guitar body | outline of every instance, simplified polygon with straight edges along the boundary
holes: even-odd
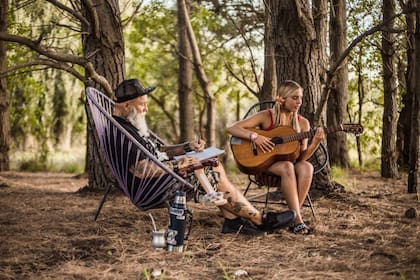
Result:
[[[293,141],[275,145],[273,151],[264,154],[257,146],[255,155],[252,143],[250,140],[233,137],[230,142],[232,151],[237,165],[241,172],[248,174],[258,174],[264,171],[275,162],[280,161],[294,161],[299,157],[300,149],[300,141]],[[292,127],[286,126],[280,126],[268,131],[256,129],[247,129],[269,138],[284,136],[288,136],[296,134]]]
[[[269,131],[267,131],[256,129],[247,129],[269,138],[275,143],[274,150],[268,153],[264,153],[249,140],[235,137],[232,137],[230,143],[233,154],[238,167],[243,173],[250,174],[258,174],[263,172],[276,161],[294,161],[299,157],[300,149],[300,140],[313,137],[316,131],[315,129],[303,132],[297,133],[289,126],[280,126]],[[332,128],[323,128],[325,133],[338,132],[338,131],[349,132],[359,135],[363,132],[363,126],[360,124],[341,124]]]

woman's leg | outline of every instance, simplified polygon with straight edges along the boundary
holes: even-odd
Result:
[[[300,211],[300,202],[298,196],[298,192],[295,168],[292,162],[286,161],[281,161],[275,163],[269,167],[268,171],[276,175],[281,177],[281,188],[284,195],[289,208],[295,211],[296,215],[294,222],[295,224],[302,223],[303,221]]]
[[[312,164],[306,161],[300,161],[295,164],[295,169],[297,180],[297,185],[298,197],[300,208],[303,204],[309,191],[311,185],[313,174],[313,168]]]

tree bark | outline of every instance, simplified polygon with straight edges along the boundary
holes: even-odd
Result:
[[[313,5],[312,8],[313,14],[315,31],[317,35],[317,39],[320,45],[325,47],[320,47],[319,52],[319,56],[320,58],[319,63],[320,65],[319,70],[321,85],[324,89],[325,86],[327,74],[326,72],[328,68],[328,57],[326,53],[327,40],[328,34],[328,0],[312,0]]]
[[[178,10],[178,34],[179,56],[178,92],[180,124],[180,142],[194,139],[194,116],[193,105],[192,82],[193,69],[192,60],[192,53],[187,31],[186,22],[180,1],[183,0],[177,0]],[[189,3],[186,3],[187,13],[189,10]]]
[[[125,60],[124,43],[119,8],[117,0],[94,0],[92,1],[82,1],[82,13],[89,23],[88,25],[82,23],[82,30],[84,35],[82,37],[83,53],[89,60],[98,74],[103,76],[110,84],[113,90],[121,82],[125,79],[125,71],[124,66]],[[95,139],[90,123],[88,123],[87,136],[87,155],[86,166],[89,176],[89,187],[93,189],[104,188],[110,183],[115,184],[114,178],[110,174],[112,173],[104,171],[100,166],[106,162],[98,150],[98,143]],[[86,86],[91,86],[103,90],[98,84],[91,80],[87,80]],[[112,94],[111,98],[115,97]]]
[[[412,123],[412,113],[413,97],[415,94],[415,89],[416,77],[414,72],[415,70],[415,38],[416,25],[415,27],[416,19],[416,15],[414,12],[406,14],[406,37],[407,42],[406,44],[407,48],[406,52],[407,60],[407,68],[405,74],[405,79],[399,79],[405,81],[404,85],[405,93],[402,98],[402,108],[399,116],[397,128],[397,148],[396,148],[398,159],[397,157],[397,162],[400,168],[407,170],[409,169],[410,143],[411,136],[410,138]],[[415,5],[415,0],[409,0],[404,8],[408,10],[413,8]]]
[[[415,50],[415,74],[413,78],[415,78],[415,93],[413,97],[412,118],[412,122],[413,126],[412,131],[410,137],[410,150],[409,165],[408,188],[408,193],[416,193],[418,189],[418,171],[420,132],[420,79],[418,78],[420,75],[420,49],[417,43]],[[416,42],[420,42],[420,13],[416,13],[416,21],[415,42]],[[416,7],[420,9],[420,0],[416,0]]]
[[[337,71],[333,82],[331,86],[331,91],[327,103],[327,127],[335,127],[345,122],[347,112],[346,108],[348,100],[348,73],[347,62],[345,58]],[[329,34],[330,56],[331,61],[337,61],[346,48],[347,43],[346,40],[346,9],[345,0],[331,0],[330,19],[330,30]],[[330,159],[330,164],[346,168],[349,166],[349,157],[347,147],[347,135],[344,133],[332,133],[327,135],[328,151]]]
[[[381,165],[381,175],[386,178],[396,178],[398,174],[396,150],[397,114],[397,89],[396,74],[397,72],[395,60],[395,50],[394,46],[395,36],[391,33],[384,31],[382,33],[382,47],[383,73],[384,95],[384,106],[383,119],[382,142]],[[383,19],[386,20],[395,15],[395,4],[394,0],[383,0]],[[393,21],[391,21],[385,25],[386,29],[391,30],[393,29]]]
[[[9,106],[10,98],[8,94],[7,87],[7,79],[4,77],[0,79],[0,120],[1,124],[0,129],[0,171],[6,171],[10,169],[9,162],[10,136]],[[8,0],[0,0],[0,32],[7,32],[8,18]],[[3,72],[7,66],[6,45],[5,41],[0,40],[0,72]]]

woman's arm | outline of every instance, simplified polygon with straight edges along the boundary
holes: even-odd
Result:
[[[249,140],[254,143],[264,152],[269,152],[273,150],[275,143],[271,142],[271,138],[266,137],[258,134],[252,131],[248,130],[248,128],[264,127],[268,127],[270,125],[271,119],[270,113],[266,110],[257,113],[248,118],[247,119],[235,122],[232,126],[228,127],[228,130],[233,136]]]
[[[247,139],[249,139],[252,132],[247,128],[251,128],[262,127],[263,125],[265,120],[270,118],[268,111],[262,111],[253,115],[246,119],[238,121],[234,123],[229,127],[227,128],[229,133],[233,136],[240,138]]]
[[[308,147],[308,139],[306,139],[302,140],[301,145],[301,150],[300,155],[298,159],[298,161],[304,161],[309,159],[313,154],[314,153],[325,136],[323,128],[318,128],[316,131],[314,136],[310,145]],[[310,125],[308,120],[306,119],[305,118],[301,124],[302,131],[309,131],[310,129]]]

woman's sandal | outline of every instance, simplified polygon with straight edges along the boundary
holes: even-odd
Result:
[[[296,234],[308,235],[313,233],[314,232],[313,228],[311,228],[308,226],[303,222],[304,223],[298,223],[300,224],[290,226],[289,229],[292,232]]]

